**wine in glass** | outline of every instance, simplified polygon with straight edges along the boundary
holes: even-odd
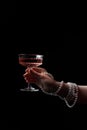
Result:
[[[19,54],[18,56],[19,60],[19,64],[27,68],[28,66],[31,70],[32,67],[36,67],[42,65],[43,61],[43,55],[37,54]],[[20,89],[22,91],[31,91],[31,92],[35,91],[39,91],[40,90],[33,87],[32,86],[29,82],[28,85],[26,88]]]

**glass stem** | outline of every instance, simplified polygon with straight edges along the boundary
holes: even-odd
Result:
[[[26,88],[30,89],[30,83],[28,83],[28,87]]]
[[[30,83],[28,83],[28,88],[30,88]]]

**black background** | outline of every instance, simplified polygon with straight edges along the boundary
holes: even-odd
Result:
[[[46,68],[48,72],[52,73],[55,79],[59,81],[63,80],[66,82],[70,81],[79,84],[87,84],[87,76],[86,78],[87,70],[87,61],[86,63],[87,55],[86,47],[87,39],[87,32],[82,32],[78,29],[71,29],[71,32],[64,31],[65,23],[58,20],[59,15],[56,12],[56,10],[53,11],[54,7],[50,9],[50,5],[48,9],[48,6],[43,9],[41,5],[40,8],[35,7],[34,9],[35,5],[31,8],[24,6],[28,4],[18,3],[14,2],[11,7],[11,9],[6,16],[8,17],[7,22],[2,22],[4,25],[1,32],[1,52],[0,50],[1,56],[1,89],[0,94],[1,98],[1,127],[5,128],[3,127],[14,129],[20,128],[27,129],[40,129],[44,128],[51,129],[49,128],[58,129],[67,128],[74,129],[79,127],[86,128],[86,122],[85,118],[87,115],[87,105],[81,104],[76,104],[75,108],[70,109],[66,106],[64,102],[57,97],[46,95],[40,91],[35,93],[24,92],[20,92],[19,89],[27,85],[24,80],[22,76],[24,73],[25,68],[19,65],[18,60],[18,53],[34,53],[43,54],[44,58],[42,67]]]
[[[42,35],[42,38],[40,33],[38,37],[38,35],[32,34],[32,37],[26,36],[25,35],[19,36],[19,39],[13,39],[13,37],[11,41],[9,36],[9,43],[6,45],[5,43],[6,49],[4,56],[2,52],[3,57],[5,57],[3,59],[1,55],[2,62],[1,66],[3,66],[2,77],[3,81],[1,80],[2,85],[1,86],[1,110],[3,125],[6,124],[7,127],[12,128],[22,128],[26,129],[31,127],[33,129],[34,127],[38,129],[42,127],[47,128],[55,128],[57,127],[62,128],[64,124],[66,128],[74,128],[79,126],[83,127],[83,124],[85,128],[86,126],[85,122],[85,117],[87,113],[87,105],[77,104],[74,108],[70,109],[66,106],[64,102],[62,101],[57,97],[52,97],[48,95],[46,95],[40,91],[35,93],[24,92],[20,92],[19,89],[22,88],[27,85],[24,80],[22,76],[24,73],[25,68],[19,65],[18,60],[18,54],[21,53],[36,53],[43,54],[44,58],[42,67],[45,67],[48,71],[48,72],[52,73],[56,80],[60,81],[63,80],[66,82],[71,81],[71,82],[75,82],[78,84],[87,84],[87,78],[86,76],[87,72],[86,51],[86,46],[84,45],[86,38],[86,32],[81,32],[79,36],[75,33],[69,32],[58,32],[57,35],[58,35],[55,40],[54,38],[54,34],[47,37]]]

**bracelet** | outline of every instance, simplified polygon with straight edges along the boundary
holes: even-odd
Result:
[[[60,83],[60,87],[59,85],[57,91],[52,93],[46,92],[44,92],[42,89],[43,92],[47,94],[50,95],[54,96],[58,96],[58,94],[62,88],[63,86],[64,81],[61,81]]]
[[[64,81],[62,81],[61,80],[60,85],[57,90],[54,94],[58,96],[58,94],[62,88],[64,83]]]
[[[61,81],[60,83],[60,87],[59,85],[58,88],[56,92],[52,93],[45,92],[43,91],[45,93],[49,95],[57,96],[64,101],[65,101],[66,105],[70,108],[74,107],[78,99],[78,85],[75,83],[69,82],[66,84],[70,87],[67,88],[69,88],[67,96],[65,97],[64,98],[57,94],[61,91],[61,90],[63,86],[64,82],[65,81]]]
[[[70,108],[74,107],[77,101],[78,97],[78,85],[74,83],[68,82],[67,84],[69,85],[69,89],[68,93],[66,97],[64,97],[64,100],[67,106]]]
[[[68,83],[69,88],[67,96],[65,97],[64,98],[59,95],[57,95],[60,99],[65,101],[66,105],[70,108],[74,107],[78,99],[78,85],[75,83],[68,82],[67,85]],[[57,94],[58,94],[58,93],[57,92]]]

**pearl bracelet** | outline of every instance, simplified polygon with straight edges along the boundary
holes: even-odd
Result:
[[[65,101],[66,105],[70,108],[74,107],[78,99],[78,85],[74,83],[69,82],[66,84],[70,87],[67,88],[69,88],[67,96],[65,97],[64,98],[59,95],[58,94],[58,93],[61,89],[63,85],[64,82],[62,81],[60,86],[56,92],[56,95],[54,96],[58,96],[60,99]]]
[[[69,89],[68,93],[66,97],[64,97],[64,100],[67,106],[70,108],[74,107],[78,99],[78,85],[74,83],[68,82],[67,84],[69,85]]]
[[[58,87],[57,91],[53,93],[44,92],[42,89],[42,91],[47,94],[50,95],[57,96],[64,101],[65,101],[66,105],[70,108],[74,107],[78,99],[78,85],[75,83],[68,82],[67,84],[68,86],[68,93],[66,97],[64,97],[64,98],[59,95],[59,93],[61,90],[64,84],[64,81],[61,81],[59,86]]]
[[[49,95],[56,96],[58,96],[58,94],[62,88],[63,86],[64,81],[61,81],[59,87],[58,85],[58,90],[57,88],[56,92],[51,93],[47,92],[44,92],[42,89],[43,92]]]
[[[62,81],[60,82],[60,86],[58,86],[58,88],[56,92],[53,94],[56,96],[58,96],[58,94],[62,88],[64,83],[64,81]]]

